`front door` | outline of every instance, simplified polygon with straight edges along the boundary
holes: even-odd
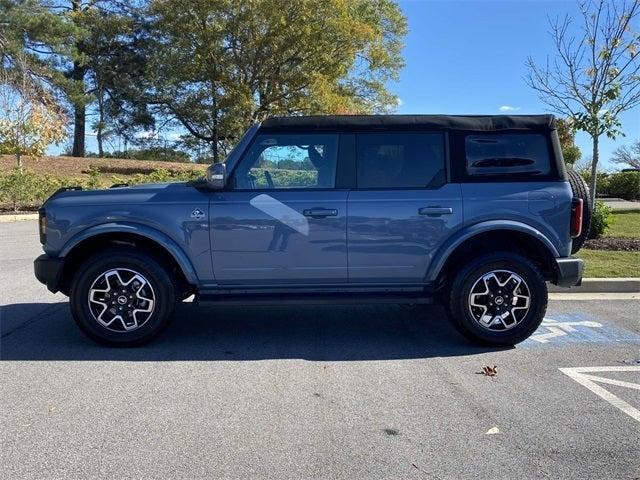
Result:
[[[347,190],[335,190],[338,144],[338,134],[275,134],[261,133],[255,140],[230,176],[227,190],[212,193],[210,208],[211,241],[213,268],[217,284],[223,285],[272,286],[280,284],[313,285],[342,283],[347,281],[346,218]]]
[[[445,137],[443,133],[405,133],[382,132],[357,134],[357,188],[350,192],[348,200],[348,244],[349,278],[351,283],[420,283],[424,281],[427,270],[437,250],[451,234],[462,226],[463,218],[461,190],[460,185],[447,183]]]

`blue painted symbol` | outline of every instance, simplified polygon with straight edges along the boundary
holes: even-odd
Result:
[[[545,318],[534,334],[520,345],[527,347],[573,343],[616,342],[640,342],[640,335],[601,322],[590,318],[582,314],[576,313],[574,314],[558,314]]]

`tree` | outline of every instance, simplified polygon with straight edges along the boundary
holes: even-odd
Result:
[[[403,64],[401,54],[402,40],[407,30],[406,21],[399,8],[392,0],[258,0],[247,2],[228,0],[155,0],[151,2],[149,82],[146,86],[147,101],[159,115],[175,120],[196,139],[209,143],[215,162],[219,159],[218,149],[232,142],[249,125],[270,115],[288,115],[318,113],[363,113],[384,111],[394,107],[398,100],[384,87],[388,80],[396,79]]]
[[[118,56],[131,26],[131,4],[140,3],[121,0],[0,0],[0,25],[4,28],[3,39],[0,43],[2,58],[2,68],[11,73],[16,56],[21,55],[27,63],[29,75],[38,80],[42,92],[65,102],[73,114],[73,156],[84,156],[87,116],[88,107],[98,99],[97,110],[99,119],[94,126],[98,127],[99,143],[101,148],[107,109],[114,107],[105,103],[111,99],[111,90],[106,90],[106,83],[117,77],[106,73],[113,67],[122,72],[130,57],[123,56],[120,64]],[[124,85],[127,76],[117,84]]]
[[[557,129],[564,161],[568,165],[574,165],[581,157],[581,151],[575,144],[575,132],[571,124],[570,120],[557,119]]]
[[[603,134],[612,139],[620,134],[619,114],[640,104],[640,35],[632,29],[640,11],[640,0],[619,0],[614,2],[603,0],[580,1],[580,27],[575,35],[572,30],[573,19],[568,16],[561,20],[551,21],[551,34],[556,50],[553,60],[548,59],[545,65],[537,65],[530,56],[527,61],[528,73],[527,82],[553,111],[570,118],[575,128],[589,134],[592,140],[592,153],[590,202],[594,205],[599,154],[599,139]]]
[[[15,155],[18,169],[22,170],[22,156],[42,156],[49,145],[61,143],[66,134],[65,128],[66,120],[58,106],[48,97],[42,97],[42,93],[33,83],[22,62],[16,62],[22,66],[23,73],[18,77],[16,69],[9,75],[5,72],[0,72],[0,153]]]
[[[112,136],[125,137],[129,143],[135,138],[135,134],[140,128],[153,129],[154,120],[142,98],[138,86],[144,82],[146,63],[145,50],[142,46],[146,40],[143,30],[143,10],[131,6],[115,8],[95,8],[85,13],[85,23],[91,26],[90,33],[84,42],[83,50],[87,58],[86,92],[90,95],[94,106],[87,114],[97,117],[91,126],[96,133],[99,157],[104,157],[104,141]]]
[[[82,94],[82,87],[72,75],[68,75],[69,63],[79,59],[74,39],[81,37],[82,33],[69,15],[59,14],[60,7],[46,0],[0,0],[0,21],[2,40],[0,47],[0,68],[5,76],[16,89],[26,84],[21,80],[24,75],[28,76],[30,92],[18,92],[35,100],[39,98],[46,99],[45,108],[49,108],[54,101],[59,104],[64,100],[73,99]]]
[[[626,165],[632,168],[640,169],[640,140],[636,140],[631,146],[624,146],[620,147],[614,151],[611,161],[617,164]]]

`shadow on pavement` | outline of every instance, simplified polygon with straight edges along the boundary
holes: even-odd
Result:
[[[1,307],[2,338],[0,345],[0,360],[123,361],[244,361],[271,359],[302,359],[316,361],[392,360],[469,355],[497,350],[473,346],[453,329],[440,306],[414,306],[387,305],[290,307],[265,308],[253,307],[195,307],[189,304],[180,305],[169,328],[159,337],[146,346],[128,349],[102,347],[83,336],[73,322],[68,306],[67,302],[51,304],[43,303],[13,304]]]

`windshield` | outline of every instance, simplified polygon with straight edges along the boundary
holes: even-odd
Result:
[[[261,125],[259,123],[255,123],[248,128],[234,148],[233,148],[224,161],[226,165],[228,171],[230,171],[235,165],[246,148],[252,140]]]

